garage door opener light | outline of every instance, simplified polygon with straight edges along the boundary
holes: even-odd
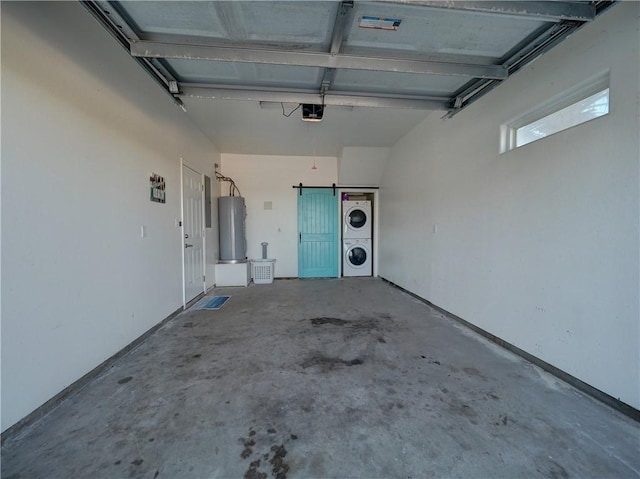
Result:
[[[320,122],[323,117],[324,105],[310,104],[302,104],[302,120],[309,122]]]

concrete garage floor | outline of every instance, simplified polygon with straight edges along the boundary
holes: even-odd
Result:
[[[217,289],[214,293],[233,295],[220,311],[187,311],[171,321],[73,397],[17,437],[8,440],[2,450],[2,478],[320,478],[519,478],[523,477],[584,478],[640,477],[640,424],[616,412],[458,325],[405,293],[375,278],[330,280],[281,280],[270,285]]]

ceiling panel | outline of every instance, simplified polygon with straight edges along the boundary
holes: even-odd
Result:
[[[378,48],[398,50],[423,54],[433,53],[450,54],[459,54],[500,59],[517,44],[548,23],[542,21],[509,16],[421,7],[402,4],[391,5],[368,2],[357,2],[355,6],[345,48]],[[359,21],[364,16],[401,19],[401,23],[396,31],[365,28],[359,27]]]
[[[183,37],[209,38],[223,40],[227,42],[249,42],[261,44],[273,44],[326,47],[331,41],[331,29],[339,4],[335,2],[323,2],[227,1],[211,2],[189,1],[128,1],[119,3],[120,7],[136,25],[142,37],[154,34],[165,34]]]

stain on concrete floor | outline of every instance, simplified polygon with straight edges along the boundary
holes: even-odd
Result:
[[[305,369],[318,366],[321,372],[326,373],[342,367],[348,367],[360,365],[364,364],[364,360],[360,358],[356,358],[348,360],[346,359],[332,357],[328,357],[320,353],[316,352],[307,356],[301,364],[302,368]]]
[[[244,448],[240,455],[242,459],[250,460],[248,467],[243,476],[246,479],[266,479],[269,475],[278,479],[287,479],[287,473],[290,467],[284,459],[287,454],[287,451],[283,443],[276,444],[273,435],[278,432],[273,428],[268,428],[265,435],[261,433],[259,435],[255,430],[251,428],[246,437],[242,437],[238,440]],[[292,438],[296,435],[291,434]]]
[[[317,326],[324,325],[328,324],[338,326],[344,326],[345,324],[349,324],[349,322],[345,320],[337,318],[321,317],[317,318],[311,318],[310,321],[313,326]]]

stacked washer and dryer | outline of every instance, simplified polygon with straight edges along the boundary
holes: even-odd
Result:
[[[342,202],[343,236],[343,276],[347,277],[360,276],[372,276],[372,216],[371,201],[364,200],[360,201],[351,201],[347,200]]]

